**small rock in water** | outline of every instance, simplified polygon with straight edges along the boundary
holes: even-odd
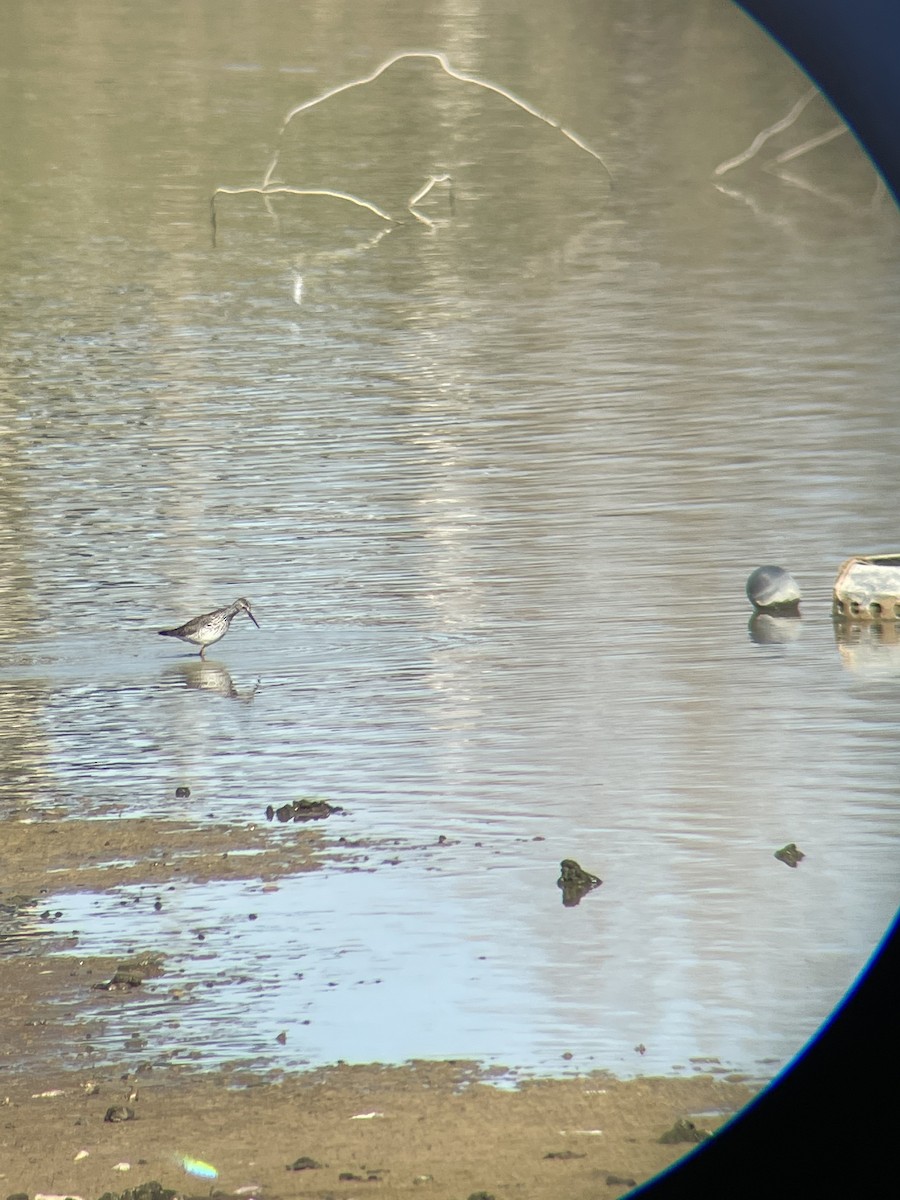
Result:
[[[746,593],[749,600],[757,610],[769,612],[796,610],[802,597],[799,587],[790,573],[783,568],[771,565],[757,567],[748,578],[746,585]]]
[[[175,792],[176,798],[189,798],[191,794],[190,788],[186,786],[177,786]]]
[[[794,843],[790,843],[779,849],[774,852],[774,857],[792,868],[796,868],[798,864],[805,856]]]
[[[576,906],[584,895],[602,884],[602,879],[584,870],[575,860],[565,859],[560,864],[560,875],[557,881],[557,885],[563,892],[563,905],[567,907]]]
[[[304,798],[283,805],[275,809],[271,804],[266,807],[266,816],[267,820],[277,819],[280,823],[295,822],[326,818],[334,813],[343,811],[339,806],[335,806],[322,799]]]

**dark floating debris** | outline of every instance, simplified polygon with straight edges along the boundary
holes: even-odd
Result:
[[[799,587],[791,574],[783,568],[771,565],[765,565],[755,569],[748,578],[746,585],[747,597],[758,611],[787,613],[796,612],[802,596]]]
[[[774,857],[792,868],[796,868],[800,862],[805,858],[805,854],[793,843],[789,843],[780,849],[774,852]]]
[[[596,876],[582,869],[576,861],[571,859],[564,859],[560,864],[560,875],[556,885],[563,891],[562,904],[567,907],[577,906],[581,899],[590,891],[601,885],[602,880]]]
[[[687,1143],[697,1144],[712,1136],[710,1131],[700,1129],[692,1122],[685,1118],[678,1118],[672,1128],[659,1137],[658,1142],[662,1144]]]
[[[298,1158],[292,1163],[287,1165],[286,1169],[290,1171],[299,1171],[313,1169],[320,1169],[322,1164],[315,1160],[309,1156],[305,1155]]]
[[[191,794],[190,788],[186,786],[178,786],[175,790],[175,794],[176,798],[189,798]]]
[[[104,1122],[109,1123],[119,1123],[135,1119],[135,1112],[130,1106],[111,1106],[106,1111],[104,1118]]]
[[[833,614],[836,619],[855,622],[892,622],[900,619],[900,553],[889,552],[871,555],[854,555],[840,566],[833,590]]]
[[[267,820],[271,821],[275,819],[283,823],[326,818],[333,814],[345,811],[339,806],[332,805],[323,799],[310,798],[297,800],[283,805],[276,809],[271,805],[267,806],[265,812]]]

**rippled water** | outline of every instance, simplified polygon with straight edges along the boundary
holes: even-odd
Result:
[[[738,13],[696,4],[646,17],[614,4],[585,31],[573,3],[512,34],[500,16],[397,9],[358,36],[318,24],[307,49],[290,32],[292,6],[273,5],[271,26],[242,41],[247,5],[172,56],[166,10],[89,3],[84,30],[46,36],[49,7],[35,5],[6,82],[16,103],[0,245],[6,388],[0,399],[0,807],[19,819],[62,803],[72,815],[191,815],[260,822],[266,806],[316,793],[346,808],[327,832],[397,841],[399,863],[356,874],[339,863],[265,893],[248,884],[178,885],[156,914],[149,890],[54,898],[82,954],[156,946],[191,993],[175,1018],[157,996],[108,1023],[109,1045],[137,1030],[151,1047],[280,1064],[469,1055],[534,1071],[586,1065],[665,1071],[700,1055],[764,1075],[812,1035],[863,965],[896,907],[900,666],[891,638],[834,630],[830,583],[848,553],[896,547],[898,221],[849,135],[801,161],[802,187],[750,164],[717,187],[711,171],[789,109],[808,84]],[[435,168],[454,174],[453,207],[437,188],[422,206],[437,226],[409,223],[373,241],[378,222],[343,207],[220,196],[214,248],[207,214],[213,187],[259,181],[285,110],[412,44],[443,48],[460,67],[498,80],[575,129],[612,164],[614,188],[593,159],[495,98],[409,65],[282,144],[283,177],[397,203]],[[789,566],[806,594],[802,622],[749,627],[743,581],[763,561]],[[205,665],[155,631],[241,595],[251,597],[261,630],[240,617]],[[561,858],[574,856],[605,882],[576,908],[563,908],[555,882]],[[793,145],[835,121],[818,100]],[[808,855],[796,871],[772,857],[789,840]]]

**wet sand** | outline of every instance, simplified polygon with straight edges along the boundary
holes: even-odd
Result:
[[[682,1116],[738,1106],[750,1099],[750,1088],[705,1077],[681,1080],[647,1079],[620,1081],[600,1075],[565,1080],[524,1083],[516,1090],[501,1090],[479,1080],[476,1068],[459,1064],[425,1063],[401,1067],[337,1066],[276,1081],[256,1080],[242,1072],[192,1076],[169,1069],[53,1072],[5,1080],[0,1097],[0,1189],[5,1193],[76,1195],[86,1200],[152,1180],[190,1195],[208,1195],[211,1187],[229,1194],[293,1197],[354,1196],[466,1198],[474,1193],[541,1198],[619,1196],[681,1157],[689,1146],[661,1144],[657,1139]],[[213,1182],[189,1176],[176,1159],[182,1154],[215,1166],[219,1177]],[[133,1111],[134,1118],[112,1122],[103,1120],[110,1108]],[[716,1126],[723,1118],[697,1117],[696,1125]]]
[[[0,959],[0,1197],[19,1193],[96,1198],[153,1180],[188,1196],[222,1193],[269,1197],[416,1196],[465,1200],[474,1194],[541,1198],[619,1196],[683,1156],[691,1144],[658,1141],[681,1118],[712,1131],[751,1099],[758,1088],[751,1082],[709,1073],[691,1078],[618,1080],[602,1073],[499,1087],[475,1064],[437,1062],[393,1066],[344,1064],[287,1075],[255,1075],[239,1067],[211,1072],[142,1057],[139,1046],[113,1064],[91,1065],[90,1035],[106,1004],[128,1003],[130,994],[95,990],[115,972],[117,960],[52,956],[52,914],[40,914],[40,891],[104,888],[123,881],[158,887],[173,878],[213,879],[231,877],[270,879],[314,868],[325,847],[320,827],[291,826],[275,847],[263,827],[196,826],[152,820],[48,821],[0,824],[1,927],[11,931]],[[213,1179],[188,1174],[178,1156],[212,1164],[219,1174]],[[37,897],[33,906],[16,913],[17,897]],[[47,938],[36,940],[28,933],[47,922]],[[110,1108],[128,1119],[105,1120]]]

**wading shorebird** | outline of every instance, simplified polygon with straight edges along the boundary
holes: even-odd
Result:
[[[176,628],[159,631],[160,636],[174,637],[201,647],[200,658],[204,657],[206,647],[215,643],[225,636],[234,617],[240,612],[245,612],[259,629],[258,623],[251,610],[250,602],[246,599],[240,598],[229,606],[217,609],[197,617]]]

